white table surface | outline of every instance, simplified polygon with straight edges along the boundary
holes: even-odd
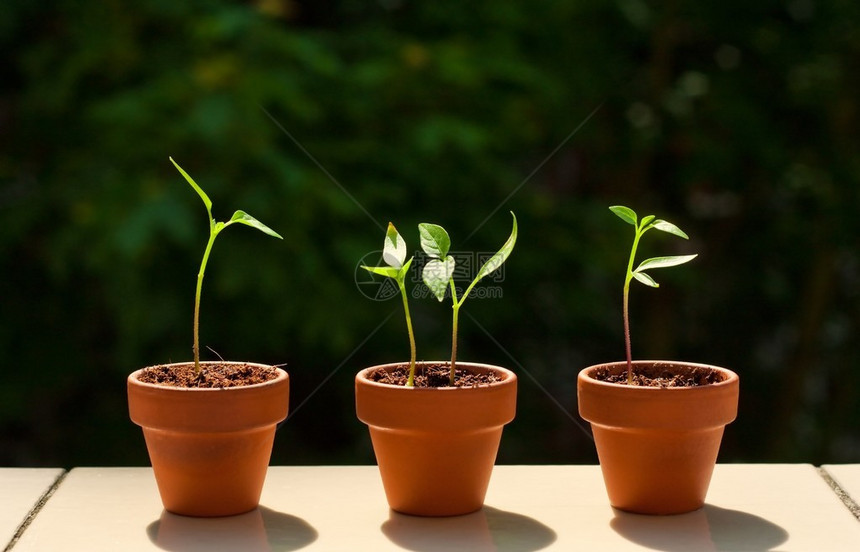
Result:
[[[12,540],[18,529],[43,496],[64,472],[62,469],[43,468],[39,469],[21,468],[2,468],[0,472],[0,547],[4,547]]]
[[[860,525],[812,465],[717,465],[705,508],[691,514],[663,517],[640,516],[615,511],[609,506],[598,466],[496,466],[484,510],[454,518],[421,518],[401,515],[388,510],[376,466],[325,467],[270,467],[259,510],[232,518],[196,519],[164,513],[150,468],[77,468],[71,471],[14,548],[14,552],[45,551],[132,552],[142,550],[195,551],[284,551],[293,550],[372,551],[396,550],[481,552],[486,551],[574,550],[591,551],[652,550],[677,551],[860,551]]]
[[[839,465],[826,465],[822,466],[824,469],[837,483],[856,503],[860,504],[860,464],[843,464]]]

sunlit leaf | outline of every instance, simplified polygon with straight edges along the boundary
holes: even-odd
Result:
[[[283,239],[283,237],[257,219],[242,210],[237,210],[230,219],[230,223],[240,223],[257,229],[271,236],[281,239]]]
[[[637,272],[647,269],[662,268],[676,266],[688,262],[697,257],[696,253],[691,255],[673,256],[667,256],[650,258],[641,262],[636,271]]]
[[[638,225],[637,224],[637,216],[635,212],[631,209],[627,207],[623,206],[610,206],[609,209],[620,218],[626,222],[634,226]]]
[[[174,161],[172,157],[169,157],[169,159],[182,175],[198,194],[201,198],[203,202],[211,216],[211,211],[212,203],[208,196],[196,182]]]
[[[399,270],[397,277],[398,282],[402,283],[405,282],[405,279],[409,272],[414,257],[410,257],[403,265]]]
[[[424,282],[440,302],[444,299],[446,291],[454,271],[455,267],[455,261],[452,256],[448,256],[444,261],[437,259],[432,259],[425,264],[422,274],[422,278]]]
[[[384,242],[383,259],[387,265],[400,269],[403,265],[406,256],[406,246],[405,242],[392,223],[389,223]]]
[[[679,227],[667,221],[659,219],[653,223],[652,227],[659,230],[678,236],[685,239],[689,239],[686,233],[682,231]]]
[[[380,275],[396,279],[399,277],[400,269],[393,267],[386,266],[382,267],[372,267],[361,265],[361,268],[369,272]]]
[[[491,257],[480,269],[475,279],[476,282],[500,268],[509,256],[514,248],[517,238],[517,219],[513,212],[511,212],[513,219],[513,226],[512,231],[509,237],[498,252]]]
[[[649,275],[643,272],[634,272],[633,275],[634,278],[642,283],[655,288],[659,287],[659,284]]]
[[[421,245],[426,254],[433,258],[440,259],[447,257],[450,246],[450,239],[446,230],[442,227],[438,225],[429,223],[421,223],[419,226]]]

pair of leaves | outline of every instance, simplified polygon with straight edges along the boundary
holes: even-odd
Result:
[[[635,228],[637,240],[646,232],[652,228],[678,236],[684,239],[689,239],[686,233],[674,224],[661,219],[655,219],[654,215],[645,216],[640,223],[634,210],[624,206],[612,206],[608,208],[620,218]],[[683,264],[697,257],[697,253],[692,255],[666,256],[650,258],[642,261],[636,269],[632,271],[631,276],[641,283],[655,288],[660,286],[651,276],[644,272],[647,269],[665,268]]]
[[[438,300],[443,301],[447,289],[452,280],[456,264],[454,257],[449,255],[451,240],[446,230],[439,225],[428,223],[420,223],[419,228],[421,247],[430,259],[425,265],[422,271],[422,279]],[[396,279],[402,286],[414,258],[406,259],[407,250],[405,242],[392,223],[389,222],[383,246],[383,260],[387,266],[372,267],[361,265],[368,272]],[[465,299],[472,287],[485,277],[500,268],[512,252],[517,238],[517,219],[512,211],[513,227],[511,235],[499,251],[490,258],[481,268],[461,300]]]
[[[425,264],[422,274],[422,278],[424,282],[440,302],[444,299],[446,290],[452,281],[456,263],[454,258],[448,254],[450,247],[450,238],[446,230],[439,225],[427,223],[420,223],[419,228],[422,249],[432,259]],[[512,233],[497,253],[485,262],[479,270],[475,278],[463,294],[460,303],[464,301],[473,287],[482,279],[500,268],[512,252],[517,238],[517,223],[516,216],[511,212],[513,219]]]
[[[238,223],[246,225],[257,229],[268,235],[281,239],[283,239],[283,237],[254,217],[242,210],[236,210],[228,222],[216,222],[211,213],[212,203],[209,197],[197,183],[174,161],[172,157],[168,158],[186,180],[198,194],[206,207],[212,232],[216,234],[231,224]]]
[[[439,301],[443,300],[450,281],[452,280],[457,261],[448,252],[450,248],[450,238],[446,230],[439,225],[428,223],[420,223],[419,228],[421,247],[430,259],[425,265],[422,272],[422,278],[425,284]]]
[[[697,257],[697,253],[692,255],[672,256],[657,257],[648,259],[644,261],[634,270],[632,274],[635,279],[644,284],[657,288],[659,285],[652,277],[643,271],[646,269],[663,268],[675,266],[688,262]]]
[[[667,221],[660,219],[656,219],[652,214],[643,218],[641,224],[638,223],[638,219],[634,210],[624,206],[612,206],[608,208],[621,219],[635,227],[640,235],[649,229],[654,228],[680,237],[684,239],[689,239],[686,233],[682,231],[679,227]]]

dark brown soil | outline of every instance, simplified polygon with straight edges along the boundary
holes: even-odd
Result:
[[[450,364],[438,364],[429,366],[417,366],[413,385],[417,388],[433,388],[450,387]],[[457,368],[455,372],[455,387],[476,387],[502,381],[496,373],[476,373]],[[367,377],[372,381],[390,385],[405,386],[408,379],[409,367],[407,363],[389,371],[380,369],[370,372]]]
[[[681,366],[663,363],[646,366],[634,366],[632,386],[637,386],[667,388],[678,387],[690,387],[705,386],[723,381],[723,375],[719,372],[709,368]],[[605,368],[600,368],[594,374],[594,378],[604,382],[628,385],[627,368],[616,374]]]
[[[221,364],[208,363],[202,366],[201,374],[195,374],[193,363],[177,365],[162,365],[150,367],[143,370],[137,379],[145,383],[184,388],[223,388],[252,385],[266,382],[276,378],[278,373],[275,368],[258,366],[239,363]]]

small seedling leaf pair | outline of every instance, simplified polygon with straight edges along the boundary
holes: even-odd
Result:
[[[608,208],[620,218],[636,228],[636,237],[634,243],[634,249],[643,234],[652,228],[675,235],[684,239],[689,239],[686,233],[677,226],[665,220],[657,219],[652,215],[644,217],[640,224],[635,212],[630,208],[623,206],[613,206]],[[666,256],[650,258],[642,261],[636,269],[631,271],[630,275],[638,281],[646,285],[657,288],[659,284],[648,274],[643,271],[647,269],[665,268],[680,265],[690,261],[695,258],[697,254],[692,255]]]
[[[207,210],[210,228],[210,235],[203,256],[198,274],[195,298],[195,303],[193,333],[193,350],[195,369],[195,373],[200,374],[199,347],[199,317],[203,277],[210,253],[216,237],[225,228],[235,223],[246,225],[257,229],[266,234],[279,239],[284,239],[279,234],[243,210],[236,210],[230,220],[226,222],[217,222],[212,215],[212,202],[208,196],[189,174],[185,171],[170,157],[171,162],[201,198]]]
[[[633,277],[640,282],[656,288],[660,285],[649,275],[642,271],[646,269],[663,268],[675,266],[688,262],[698,255],[694,254],[693,255],[673,256],[657,257],[648,259],[642,262],[633,272]]]
[[[458,316],[459,310],[473,288],[479,281],[502,266],[513,250],[517,236],[517,223],[515,215],[511,213],[513,217],[513,229],[511,235],[499,251],[483,265],[472,282],[458,300],[457,293],[453,278],[456,262],[453,256],[449,255],[451,240],[446,230],[439,225],[428,223],[419,224],[420,245],[429,258],[422,270],[422,280],[441,303],[450,287],[453,302],[452,343],[452,353],[450,365],[450,385],[454,386],[456,370],[457,336]],[[389,223],[383,247],[383,261],[389,266],[377,267],[362,266],[366,271],[395,279],[400,289],[403,301],[411,349],[410,368],[407,383],[409,387],[414,385],[416,350],[408,304],[408,297],[405,286],[405,278],[413,259],[406,260],[406,247],[405,242],[396,230],[392,223]]]
[[[634,238],[631,249],[623,291],[623,315],[627,363],[628,383],[632,383],[632,358],[628,310],[629,300],[629,284],[633,278],[646,285],[656,288],[660,286],[645,270],[671,267],[686,263],[697,257],[697,254],[687,255],[654,257],[642,261],[637,268],[633,269],[637,247],[642,236],[649,230],[653,228],[685,239],[689,239],[686,233],[677,226],[665,220],[657,219],[653,215],[649,215],[639,220],[634,210],[624,206],[610,206],[610,210],[621,219],[634,227]]]
[[[450,248],[450,238],[446,230],[439,225],[428,223],[420,223],[419,228],[420,242],[423,250],[430,258],[422,269],[422,278],[425,284],[440,302],[444,299],[449,283],[453,278],[456,262],[453,256],[447,255]]]
[[[168,158],[186,180],[198,194],[206,207],[211,227],[212,225],[218,233],[227,226],[234,223],[238,223],[253,227],[273,237],[283,239],[282,236],[245,211],[237,210],[228,222],[216,222],[211,212],[212,206],[211,200],[201,187],[195,182],[191,176],[174,161],[172,157]]]
[[[451,285],[453,294],[453,276],[456,264],[455,259],[447,254],[450,248],[450,239],[446,230],[437,224],[422,223],[419,227],[422,249],[431,259],[425,266],[422,273],[422,277],[424,282],[440,302],[444,299],[447,287]],[[484,263],[477,273],[475,278],[459,300],[460,306],[471,290],[480,280],[498,270],[505,262],[513,250],[517,237],[517,222],[516,217],[512,211],[513,223],[511,235],[499,251]],[[453,302],[457,302],[456,295]]]

